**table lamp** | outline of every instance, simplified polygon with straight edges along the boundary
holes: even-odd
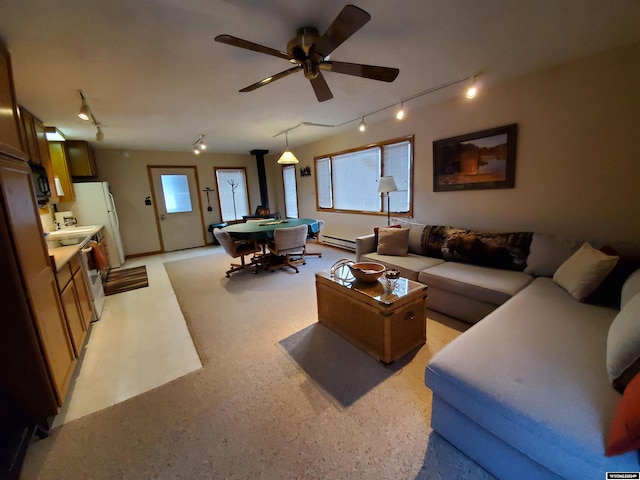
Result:
[[[398,190],[395,182],[393,176],[382,176],[379,183],[378,192],[386,195],[387,199],[388,226],[390,226],[390,192]]]

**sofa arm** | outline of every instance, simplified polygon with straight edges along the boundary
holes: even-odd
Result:
[[[368,253],[375,252],[377,247],[376,242],[375,236],[373,233],[368,235],[359,237],[356,238],[356,262],[361,262],[361,256]]]

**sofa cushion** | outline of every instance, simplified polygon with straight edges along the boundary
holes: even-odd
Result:
[[[593,248],[589,243],[584,243],[578,250],[557,269],[553,277],[554,282],[555,282],[569,292],[576,300],[583,301],[600,285],[605,278],[614,268],[619,258],[618,256],[611,256]]]
[[[427,226],[423,224],[410,222],[400,219],[392,219],[391,221],[394,225],[398,225],[403,228],[410,228],[409,239],[409,244],[408,249],[409,253],[420,255],[425,255],[427,254],[423,247],[423,239]]]
[[[639,471],[638,455],[631,453],[611,458],[604,457],[604,435],[613,418],[620,396],[610,385],[605,367],[607,330],[615,315],[616,310],[577,302],[549,278],[537,278],[525,289],[437,353],[427,367],[425,381],[434,393],[479,426],[557,474],[560,478],[591,478],[606,471]]]
[[[627,280],[633,272],[640,268],[640,260],[638,260],[620,255],[613,247],[605,246],[600,249],[604,254],[620,257],[613,270],[609,273],[598,287],[586,300],[586,302],[596,305],[606,306],[621,309],[621,298],[622,288]]]
[[[383,255],[402,256],[406,256],[408,252],[408,248],[409,228],[380,228],[378,236],[377,253]]]
[[[640,268],[633,273],[629,276],[623,285],[621,293],[621,303],[620,308],[622,309],[640,290]]]
[[[360,261],[370,261],[383,264],[388,268],[398,269],[401,276],[412,280],[416,281],[421,270],[426,269],[445,262],[441,259],[427,257],[410,253],[405,257],[395,256],[381,255],[375,252],[362,255]]]
[[[640,449],[640,374],[637,374],[627,387],[617,409],[607,437],[605,454],[608,456],[618,455]]]
[[[640,372],[640,291],[623,307],[616,316],[609,330],[607,340],[607,356],[606,361],[609,378],[615,388],[622,392],[630,380]]]
[[[557,269],[574,253],[579,249],[584,242],[577,240],[564,237],[534,233],[532,236],[529,255],[527,259],[527,265],[524,272],[535,276],[542,276],[553,277]]]
[[[421,271],[418,277],[418,281],[442,290],[453,291],[462,295],[500,306],[532,281],[532,277],[522,272],[496,269],[454,262],[446,262]]]

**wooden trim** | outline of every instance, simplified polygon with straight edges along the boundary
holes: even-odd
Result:
[[[342,213],[364,215],[387,216],[387,212],[383,210],[385,205],[381,202],[381,211],[377,212],[342,209],[338,209],[334,207],[328,208],[319,207],[318,182],[318,175],[316,166],[318,160],[329,158],[332,163],[332,157],[352,153],[377,147],[381,150],[381,166],[384,167],[384,155],[382,150],[384,146],[390,145],[407,141],[411,146],[411,154],[409,159],[410,177],[410,186],[409,211],[401,213],[393,213],[394,217],[413,218],[415,189],[414,191],[415,178],[414,162],[415,148],[415,136],[412,134],[406,136],[380,142],[370,144],[363,146],[314,157],[314,169],[316,197],[316,211],[330,213]]]

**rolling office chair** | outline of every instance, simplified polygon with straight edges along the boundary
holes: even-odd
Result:
[[[324,224],[324,220],[318,220],[318,231],[314,234],[310,235],[309,238],[315,239],[316,243],[320,243],[320,235]],[[322,253],[320,252],[310,252],[306,251],[306,256],[316,256],[320,258],[322,257]]]
[[[307,233],[308,229],[307,225],[300,225],[296,227],[280,228],[274,230],[273,240],[268,241],[267,246],[272,255],[276,256],[278,261],[271,261],[267,267],[268,270],[273,271],[280,268],[291,267],[298,273],[299,271],[296,265],[301,264],[306,264],[305,258]],[[291,256],[300,257],[294,261]]]
[[[241,264],[231,263],[231,268],[226,273],[226,277],[229,278],[231,273],[247,268],[252,268],[254,274],[257,273],[257,269],[259,265],[253,262],[253,258],[249,264],[245,263],[245,256],[249,254],[255,254],[261,252],[261,248],[256,240],[240,240],[234,241],[230,234],[221,230],[217,228],[212,232],[227,254],[228,254],[233,258],[240,258]]]

